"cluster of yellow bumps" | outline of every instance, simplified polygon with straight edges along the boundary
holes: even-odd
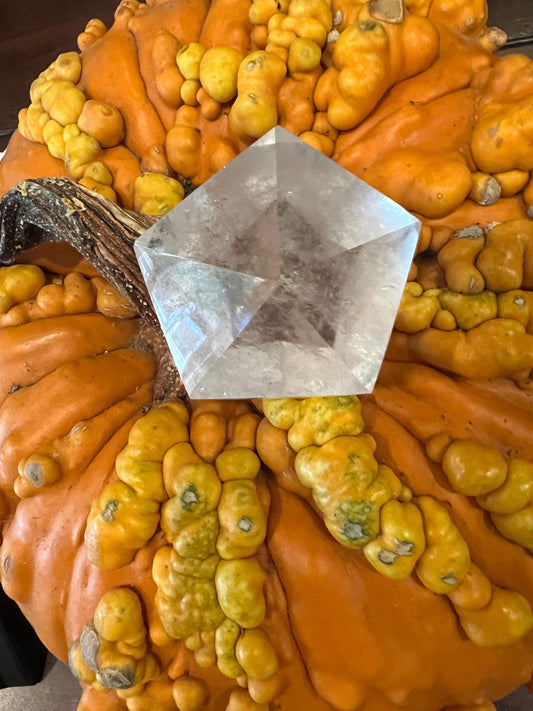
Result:
[[[468,440],[455,440],[449,444],[443,455],[442,464],[443,469],[454,489],[463,494],[476,497],[476,501],[481,507],[489,512],[491,520],[502,535],[533,551],[533,463],[517,458],[506,459],[497,449]]]
[[[87,98],[84,92],[76,85],[80,80],[82,68],[80,56],[77,52],[67,52],[59,55],[57,59],[35,79],[30,88],[31,105],[19,112],[18,130],[26,139],[45,144],[54,157],[63,160],[70,176],[83,186],[117,202],[117,196],[113,188],[113,174],[100,159],[105,149],[119,145],[125,137],[125,124],[120,112],[111,102],[102,102]],[[158,173],[144,173],[135,180],[134,191],[135,206],[138,211],[150,214],[163,214],[180,202],[184,195],[183,185],[177,180]]]
[[[62,53],[30,86],[30,106],[20,111],[18,128],[21,134],[30,140],[46,144],[51,155],[64,161],[69,174],[87,188],[98,191],[116,202],[116,194],[112,188],[113,176],[104,164],[97,160],[103,148],[114,146],[123,140],[125,132],[123,117],[113,105],[87,99],[83,91],[76,86],[80,79],[82,69],[80,56],[75,52]]]
[[[117,481],[108,485],[93,505],[88,519],[85,540],[89,558],[102,568],[117,568],[130,562],[161,526],[168,544],[156,550],[151,572],[157,587],[155,605],[164,630],[150,633],[160,644],[172,638],[183,640],[201,667],[216,665],[225,676],[246,681],[247,693],[257,703],[268,703],[278,692],[277,657],[270,639],[261,627],[266,611],[264,589],[265,573],[255,554],[265,539],[269,497],[262,496],[257,478],[261,465],[255,450],[255,432],[260,418],[244,403],[237,404],[227,427],[213,404],[206,403],[194,411],[189,429],[189,414],[183,403],[178,401],[154,408],[133,426],[128,444],[116,459]],[[181,708],[180,693],[191,694],[191,683],[198,694],[198,709],[206,699],[201,681],[188,679],[185,692],[180,678],[175,681],[175,702]],[[79,639],[80,656],[76,656],[72,665],[76,674],[84,681],[86,664],[83,639]],[[125,695],[134,697],[149,678],[131,675],[132,681]],[[113,676],[108,686],[115,689]]]
[[[413,355],[423,353],[425,358],[437,366],[469,378],[511,377],[518,381],[528,381],[533,365],[533,303],[531,289],[533,282],[530,264],[530,257],[533,244],[533,227],[529,220],[521,219],[491,225],[484,229],[474,226],[457,231],[437,254],[432,277],[426,280],[422,274],[417,281],[411,281],[406,284],[395,323],[396,330],[408,335]],[[437,285],[422,286],[425,281],[436,281]],[[476,358],[474,354],[484,352],[483,359]]]
[[[290,399],[264,401],[265,415],[274,426],[288,430],[288,442],[296,452],[295,469],[301,482],[312,489],[313,499],[320,510],[331,533],[343,545],[362,550],[369,563],[380,573],[395,580],[405,579],[414,571],[426,589],[449,597],[469,638],[481,647],[507,644],[520,638],[533,624],[533,615],[527,601],[518,593],[496,587],[471,560],[467,544],[443,505],[426,495],[415,496],[388,467],[378,464],[373,456],[375,441],[365,432],[358,399],[354,397],[337,398],[309,398],[301,401]],[[450,477],[468,483],[481,493],[493,492],[492,498],[482,498],[481,505],[488,510],[502,511],[502,506],[521,508],[520,520],[500,518],[497,524],[502,533],[529,547],[532,540],[526,541],[533,479],[533,465],[516,460],[504,488],[499,489],[507,475],[507,466],[497,451],[472,442],[451,444],[444,457],[443,468]],[[493,476],[491,466],[494,460],[500,465],[499,476]],[[458,490],[468,495],[473,492],[459,486]]]
[[[418,282],[409,282],[406,287],[395,325],[398,330],[408,333],[416,333],[430,326],[446,331],[455,329],[470,330],[491,319],[499,318],[516,320],[530,333],[533,320],[530,265],[530,256],[533,245],[533,226],[529,220],[517,220],[490,225],[486,230],[476,226],[458,230],[437,254],[437,262],[443,273],[447,288],[436,288],[424,289]]]
[[[163,628],[150,627],[149,636],[156,645],[178,638],[193,652],[197,663],[204,668],[216,664],[223,674],[239,682],[232,708],[246,708],[246,699],[265,705],[278,694],[278,659],[273,644],[261,626],[266,614],[265,573],[257,553],[266,536],[269,497],[262,494],[261,462],[254,450],[259,416],[246,404],[197,403],[191,416],[182,401],[157,406],[133,425],[127,445],[115,460],[118,480],[110,483],[93,503],[85,535],[87,554],[101,568],[117,568],[130,562],[161,525],[166,541],[153,557],[152,574],[157,587],[155,606]],[[288,443],[296,453],[295,468],[300,482],[311,489],[312,497],[332,535],[344,546],[361,550],[371,565],[381,574],[398,581],[414,573],[428,590],[449,598],[468,637],[479,646],[510,644],[521,638],[533,625],[533,615],[527,602],[518,592],[497,588],[471,560],[468,546],[445,507],[430,496],[413,494],[390,469],[374,460],[375,441],[364,429],[360,402],[356,396],[263,400],[264,415],[276,427],[287,431]],[[128,701],[143,691],[144,684],[160,673],[156,659],[147,650],[144,625],[132,590],[117,587],[102,598],[94,618],[71,649],[71,667],[82,682],[114,689]],[[506,535],[531,548],[532,542],[517,535],[516,515],[529,517],[533,487],[533,465],[519,460],[506,462],[498,452],[472,442],[451,442],[442,455],[442,466],[456,490],[478,499]],[[174,679],[173,694],[178,708],[200,709],[206,700],[205,683],[188,675]],[[223,407],[234,408],[226,422],[220,413]]]
[[[34,320],[67,314],[89,313],[94,310],[110,318],[130,318],[136,315],[136,310],[128,300],[124,297],[101,276],[96,276],[89,279],[77,272],[72,272],[62,277],[57,277],[48,283],[44,272],[39,266],[22,264],[0,268],[0,328],[18,325]]]
[[[101,599],[95,610],[93,621],[84,628],[81,638],[74,643],[69,652],[69,663],[81,682],[105,688],[115,688],[120,695],[123,689],[126,695],[131,688],[138,693],[141,686],[155,676],[159,671],[158,663],[155,657],[147,651],[146,629],[140,600],[135,592],[128,588],[116,588],[105,594]]]
[[[389,38],[377,11],[372,14],[368,3],[355,4],[346,19],[341,11],[334,17],[328,0],[254,0],[250,8],[252,51],[244,57],[234,46],[202,47],[197,41],[181,46],[175,53],[175,61],[168,65],[168,46],[160,54],[165,57],[155,77],[155,87],[164,102],[178,111],[166,138],[167,160],[178,175],[190,175],[189,157],[200,138],[196,129],[196,110],[208,120],[216,120],[224,109],[229,111],[229,126],[245,143],[262,136],[281,121],[284,101],[279,94],[286,79],[294,79],[294,87],[286,86],[286,92],[301,94],[303,116],[290,128],[304,141],[331,157],[338,131],[352,129],[370,112],[389,85],[423,69],[434,59],[436,43],[434,26],[422,15],[428,10],[416,2],[405,2],[407,24],[414,24],[421,39],[419,54],[413,52],[404,68],[392,71]],[[60,55],[33,83],[30,90],[31,105],[19,113],[19,132],[30,140],[46,144],[51,154],[64,161],[69,175],[86,187],[116,201],[112,173],[101,159],[104,150],[121,144],[127,130],[121,113],[113,103],[89,99],[78,85],[82,74],[82,58],[75,51]],[[162,216],[182,200],[184,192],[180,181],[156,172],[145,172],[136,179],[134,189],[135,210]],[[77,41],[82,48],[104,34],[107,29],[98,21],[91,21]],[[400,2],[401,16],[384,18],[386,22],[401,23],[404,19],[404,5]],[[342,22],[347,26],[341,32],[336,29]],[[298,122],[307,126],[305,130],[297,127]]]
[[[136,422],[115,462],[116,476],[93,502],[85,533],[86,552],[91,561],[104,570],[127,566],[144,548],[150,556],[158,622],[147,622],[140,592],[118,587],[104,594],[89,624],[70,650],[70,664],[82,683],[117,690],[132,710],[145,685],[160,674],[161,666],[154,648],[181,639],[201,666],[217,666],[221,673],[237,682],[231,709],[246,708],[246,703],[266,704],[279,693],[278,655],[263,625],[267,613],[266,576],[261,550],[267,531],[269,498],[256,449],[256,432],[262,417],[247,402],[193,402],[192,414],[182,401],[156,406]],[[480,647],[513,644],[533,626],[533,616],[527,601],[516,591],[499,588],[472,562],[468,546],[445,506],[422,492],[411,491],[390,468],[375,461],[375,440],[366,431],[357,396],[263,400],[264,415],[272,425],[287,432],[287,442],[295,453],[295,472],[307,488],[330,533],[343,545],[360,551],[379,573],[397,581],[414,574],[429,591],[449,598],[468,637]],[[449,439],[427,454],[440,463],[453,488],[485,508],[501,534],[532,551],[533,463],[515,458],[505,459],[497,449],[473,441]],[[108,286],[98,291],[90,279],[77,275],[75,284],[46,283],[43,271],[28,264],[0,269],[3,318],[25,321],[20,307],[41,309],[40,318],[59,312],[78,297],[78,310],[96,310],[101,292],[100,308],[109,314],[121,314],[124,299]],[[62,475],[55,456],[42,451],[21,462],[15,488],[20,497],[32,496]],[[204,681],[179,672],[173,680],[173,695],[178,708],[201,709],[208,693]],[[57,295],[37,306],[38,296],[50,288],[62,290],[63,302]]]
[[[220,46],[204,49],[197,41],[182,46],[176,54],[176,66],[162,67],[156,78],[156,86],[161,96],[173,106],[183,106],[167,138],[168,146],[186,144],[197,139],[187,120],[187,107],[199,107],[203,115],[210,120],[217,119],[226,103],[233,102],[229,114],[230,126],[237,135],[246,138],[259,138],[278,123],[277,94],[287,73],[316,72],[320,68],[323,47],[333,26],[331,9],[325,0],[255,0],[250,9],[250,17],[255,26],[253,41],[260,49],[244,56],[234,47]],[[30,91],[31,105],[20,112],[18,128],[22,135],[30,140],[46,144],[51,154],[64,161],[69,174],[82,185],[117,202],[111,171],[99,159],[103,149],[119,145],[125,137],[125,125],[121,114],[113,104],[88,99],[78,85],[82,69],[80,54],[69,52],[60,55],[32,84]],[[135,209],[150,214],[163,215],[182,200],[185,191],[179,181],[157,173],[143,173],[135,183]],[[305,132],[301,138],[328,154],[332,153],[335,130],[330,126],[325,131],[323,116],[317,116],[317,130]],[[169,149],[169,162],[180,174],[185,157]],[[360,26],[363,34],[375,30],[378,24],[369,22]],[[346,51],[353,51],[353,39]]]

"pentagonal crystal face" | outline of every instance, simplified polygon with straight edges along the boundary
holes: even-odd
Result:
[[[143,234],[134,247],[168,345],[191,398],[236,398],[335,395],[371,392],[379,372],[417,241],[420,223],[408,212],[288,132],[276,126]]]

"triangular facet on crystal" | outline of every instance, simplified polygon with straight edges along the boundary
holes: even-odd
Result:
[[[171,267],[158,265],[161,257],[155,257],[154,264],[158,277],[150,290],[157,315],[182,378],[193,381],[198,364],[220,356],[246,326],[269,297],[278,284],[257,277],[201,263],[177,259]]]

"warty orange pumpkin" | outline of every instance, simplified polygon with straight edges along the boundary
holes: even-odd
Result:
[[[1,192],[23,180],[4,200],[1,207],[0,348],[0,481],[2,496],[2,582],[53,652],[69,661],[84,690],[79,708],[180,711],[346,710],[485,711],[520,683],[530,683],[533,670],[531,532],[533,460],[529,445],[532,365],[529,259],[531,191],[527,150],[531,62],[524,58],[494,58],[503,35],[488,26],[484,0],[329,2],[322,0],[227,2],[123,0],[110,30],[93,20],[78,39],[80,53],[63,54],[31,85],[31,102],[0,166]],[[372,396],[254,402],[189,402],[170,360],[131,253],[133,239],[155,219],[123,211],[96,196],[156,217],[165,212],[277,122],[419,215],[423,222],[420,242],[382,372]],[[493,136],[495,125],[517,139],[504,152]],[[70,242],[79,252],[40,244],[50,239]],[[27,178],[66,175],[78,181],[33,181]]]
[[[122,228],[93,194],[64,181],[27,181],[3,200],[4,258],[24,248],[22,263],[0,271],[10,303],[0,323],[3,347],[2,488],[6,517],[2,542],[2,582],[55,654],[69,661],[85,689],[79,708],[177,709],[397,709],[492,708],[490,702],[530,679],[533,666],[531,528],[519,518],[528,510],[533,467],[528,436],[532,397],[511,378],[471,381],[435,370],[432,366],[387,359],[372,396],[248,402],[185,401],[172,394],[182,391],[167,367],[140,278],[133,277],[132,237],[148,224],[125,214]],[[129,302],[82,260],[65,268],[62,253],[43,245],[28,251],[36,235],[73,236],[73,243],[115,280],[118,259],[133,302]],[[63,406],[43,420],[54,387]],[[92,235],[102,235],[109,258]],[[26,264],[29,255],[47,269]],[[166,374],[153,380],[159,363]]]

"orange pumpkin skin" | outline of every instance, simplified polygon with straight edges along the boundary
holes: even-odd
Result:
[[[83,537],[92,501],[109,481],[116,480],[115,459],[127,443],[129,432],[151,400],[151,382],[155,366],[153,358],[129,345],[138,330],[138,319],[111,320],[97,313],[51,317],[12,327],[0,328],[0,335],[4,338],[0,414],[2,435],[2,500],[6,508],[2,533],[2,578],[4,591],[16,600],[49,649],[59,658],[67,659],[69,649],[93,615],[96,605],[106,590],[123,585],[134,588],[143,598],[148,628],[160,622],[154,607],[155,584],[150,573],[155,551],[166,543],[161,530],[135,557],[131,563],[116,570],[104,571],[88,561]],[[327,711],[330,707],[310,687],[303,663],[290,631],[285,598],[266,548],[262,553],[265,569],[271,569],[265,589],[269,613],[263,627],[277,642],[278,653],[283,663],[280,708],[293,709],[300,703],[312,711]],[[163,647],[156,647],[165,674],[146,688],[147,699],[158,700],[158,685],[168,690],[172,682],[165,671],[172,662],[175,676],[189,673],[208,682],[211,701],[206,708],[215,711],[225,707],[234,682],[213,669],[201,669],[180,641],[171,641]],[[59,455],[63,473],[59,481],[21,500],[13,495],[13,484],[18,472],[13,458],[23,458],[37,450]],[[70,383],[62,404],[59,398],[53,402],[63,416],[62,421],[54,423],[54,417],[42,418],[42,413],[50,406],[46,401],[54,377]],[[112,691],[100,694],[89,686],[79,708],[95,703],[113,710],[125,707]],[[18,395],[32,404],[18,414],[14,431],[10,415]],[[92,381],[93,398],[87,398],[77,376]],[[35,431],[35,435],[18,437],[19,447],[8,444],[10,435]],[[107,358],[117,359],[112,373],[103,361]],[[57,249],[48,251],[58,260]],[[24,349],[24,360],[16,354]]]
[[[221,675],[215,667],[203,669],[180,641],[159,644],[151,565],[155,551],[166,543],[161,531],[124,567],[106,572],[88,561],[83,536],[91,503],[108,481],[116,480],[115,459],[149,399],[154,362],[128,344],[136,330],[135,318],[118,325],[125,332],[108,354],[118,358],[109,386],[100,385],[93,418],[86,409],[90,400],[83,392],[83,352],[100,352],[107,330],[99,327],[94,346],[86,337],[70,338],[71,350],[66,354],[57,325],[66,321],[74,334],[80,320],[106,318],[96,313],[48,318],[14,327],[0,328],[0,337],[9,338],[10,347],[2,349],[5,399],[0,409],[2,440],[2,491],[11,513],[3,527],[2,562],[4,588],[19,604],[50,649],[63,659],[107,590],[124,584],[142,595],[147,626],[155,636],[152,645],[164,672],[146,686],[137,703],[169,708],[172,679],[187,673],[206,682],[210,691],[207,711],[224,711],[235,683]],[[343,548],[328,535],[312,505],[307,504],[308,490],[295,480],[292,450],[287,445],[286,434],[263,420],[258,437],[258,450],[277,478],[268,480],[271,498],[268,535],[259,556],[266,575],[267,617],[263,626],[275,643],[282,674],[281,694],[275,699],[281,710],[361,709],[369,711],[407,707],[416,711],[440,710],[448,705],[475,703],[478,699],[499,698],[530,678],[533,667],[533,632],[512,646],[481,650],[464,638],[451,605],[410,578],[402,582],[388,580],[369,567],[361,553]],[[476,436],[523,457],[529,456],[526,414],[532,407],[529,393],[491,384],[477,396],[468,383],[458,383],[424,366],[411,366],[420,376],[392,362],[386,363],[374,395],[362,399],[366,429],[377,441],[377,459],[392,467],[416,494],[428,494],[448,503],[478,565],[498,585],[515,589],[533,603],[533,566],[529,553],[495,533],[479,508],[444,485],[438,464],[429,461],[422,445],[441,432],[457,437],[473,432],[456,414],[466,401],[487,419],[476,421]],[[64,392],[66,407],[77,392],[75,407],[62,425],[64,442],[53,417],[41,422],[30,451],[58,451],[63,467],[63,478],[33,496],[17,501],[12,493],[14,458],[31,453],[6,446],[13,400],[37,388],[41,379],[55,376],[65,359],[81,370],[79,386],[73,380]],[[39,340],[22,365],[15,357],[17,336],[38,326],[40,338],[57,345],[44,359]],[[113,692],[99,692],[87,686],[79,708],[101,707],[116,711],[127,707]],[[418,415],[425,402],[447,402],[450,406],[435,408],[435,421],[395,407],[397,396],[408,398],[414,391]],[[18,409],[17,428],[35,428],[34,412],[46,408],[47,389],[31,399],[32,407]],[[76,420],[82,419],[87,433],[77,445],[67,435]],[[214,445],[212,437],[200,427],[196,446],[202,453]],[[219,417],[229,417],[232,403],[218,409]],[[493,412],[506,412],[507,425],[499,417],[495,428]],[[19,380],[23,387],[9,394],[9,383]],[[122,355],[125,351],[132,363],[126,374]],[[520,415],[506,402],[520,402]],[[192,421],[199,423],[203,410],[201,405]]]
[[[485,135],[480,116],[491,115],[507,86],[515,86],[505,100],[506,121],[514,121],[533,90],[525,78],[516,83],[512,77],[531,75],[531,60],[495,60],[494,53],[503,39],[486,27],[486,2],[474,3],[411,3],[403,23],[381,23],[390,43],[386,80],[378,89],[379,104],[353,128],[339,131],[324,123],[325,111],[318,112],[312,99],[324,68],[331,65],[331,45],[323,49],[323,67],[308,73],[287,74],[277,97],[278,123],[324,151],[346,168],[418,215],[435,234],[433,246],[441,246],[463,220],[485,225],[505,214],[508,219],[525,216],[529,204],[529,193],[521,188],[514,197],[501,197],[494,205],[482,207],[469,199],[472,173],[486,169],[482,143]],[[130,209],[134,206],[133,182],[142,171],[153,171],[191,180],[196,186],[204,182],[249,145],[253,138],[238,136],[230,126],[230,101],[213,114],[200,103],[184,105],[179,93],[180,80],[175,60],[176,48],[197,41],[206,49],[223,45],[239,49],[243,55],[264,46],[259,38],[265,26],[251,23],[248,3],[213,2],[209,7],[204,0],[139,3],[123,1],[118,7],[114,25],[108,30],[80,36],[82,70],[79,86],[89,98],[113,103],[122,113],[126,127],[125,144],[102,150],[98,158],[112,173],[114,189],[121,205]],[[60,161],[49,158],[45,150],[16,134],[6,159],[0,167],[0,194],[30,175],[53,175],[63,171]],[[332,11],[345,14],[341,30],[351,23],[368,20],[363,4],[335,1]],[[514,153],[507,151],[502,170],[521,168]],[[29,149],[35,156],[30,166],[25,156]],[[126,82],[130,91],[121,91]]]
[[[165,639],[154,599],[157,591],[150,568],[156,551],[167,543],[160,529],[129,563],[116,570],[102,570],[90,562],[84,534],[91,503],[117,475],[115,462],[133,426],[152,403],[153,380],[157,366],[153,358],[136,345],[137,319],[109,319],[101,314],[52,313],[40,321],[31,321],[31,308],[29,324],[0,326],[0,509],[2,513],[2,582],[54,653],[62,659],[90,620],[102,595],[116,586],[130,586],[141,596],[151,649],[160,662],[161,673],[128,703],[114,694],[86,686],[79,709],[175,711],[171,683],[182,676],[204,680],[209,688],[208,711],[236,711],[228,702],[237,682],[198,664],[183,642]],[[512,645],[482,650],[467,639],[448,600],[425,589],[414,576],[402,581],[387,580],[370,567],[360,551],[344,549],[329,536],[309,489],[298,480],[286,433],[261,420],[256,446],[263,461],[271,499],[267,538],[257,555],[265,574],[266,618],[262,627],[273,641],[280,665],[280,688],[274,704],[282,711],[392,711],[403,708],[418,711],[491,709],[491,701],[530,681],[533,670],[533,631]],[[480,108],[489,116],[510,84],[516,87],[510,103],[526,101],[533,91],[528,78],[532,63],[521,60],[522,82],[513,85],[517,65],[494,59],[494,46],[485,30],[485,3],[472,0],[450,6],[434,0],[429,16],[441,49],[428,65],[411,77],[397,51],[392,83],[375,109],[352,130],[336,131],[315,112],[311,95],[318,77],[309,75],[304,83],[289,77],[278,95],[280,123],[299,134],[318,127],[335,160],[420,215],[425,221],[424,245],[438,251],[458,227],[524,217],[527,208],[526,192],[499,199],[493,206],[481,207],[466,196],[469,177],[484,146],[472,149]],[[141,5],[128,1],[120,5],[113,28],[83,39],[81,86],[90,98],[114,102],[125,116],[125,144],[105,149],[99,158],[111,172],[120,204],[133,207],[135,180],[143,170],[182,175],[200,185],[252,142],[232,131],[228,106],[214,119],[198,107],[173,105],[171,92],[162,93],[161,67],[169,68],[177,44],[198,40],[205,48],[225,44],[247,53],[260,39],[249,21],[249,2],[178,0]],[[396,333],[374,393],[362,399],[366,430],[376,441],[376,460],[390,467],[415,496],[431,495],[446,506],[469,547],[472,559],[494,584],[517,591],[533,606],[533,571],[530,555],[519,545],[501,537],[473,500],[452,491],[433,453],[441,440],[474,437],[506,454],[530,459],[531,395],[508,380],[474,382],[441,374],[427,365],[414,364],[403,334]],[[65,174],[63,163],[17,132],[0,167],[0,194],[24,177]],[[225,423],[242,403],[197,404],[191,427],[191,441],[207,462],[214,460],[219,443],[206,424],[209,418]],[[20,464],[33,456],[48,457],[62,466],[58,480],[28,495]],[[432,168],[448,164],[465,178],[434,207]],[[78,268],[90,278],[95,273],[70,253],[68,263],[46,249],[35,259],[52,271],[66,275]],[[359,3],[333,5],[359,18]],[[404,27],[386,30],[400,47]],[[186,133],[196,139],[187,153],[179,139]],[[395,169],[404,162],[412,173]],[[131,92],[121,90],[126,78]]]
[[[2,353],[2,413],[1,484],[4,497],[13,513],[3,530],[2,562],[4,588],[20,605],[41,633],[44,642],[58,656],[64,659],[71,641],[65,631],[66,597],[59,589],[65,582],[64,570],[74,565],[83,534],[90,501],[101,485],[94,471],[105,477],[112,473],[115,459],[131,426],[151,398],[151,381],[154,371],[153,358],[129,346],[139,327],[138,319],[110,320],[97,312],[52,316],[0,329],[4,342]],[[53,486],[43,487],[43,492],[18,502],[13,493],[13,486],[18,476],[17,462],[39,451],[58,458],[61,468],[61,478]],[[58,552],[54,562],[48,560],[49,574],[39,574],[39,556],[47,556],[50,549]],[[93,396],[88,398],[79,389],[84,378],[91,372],[94,385]],[[63,604],[47,610],[42,601],[48,599],[64,599]],[[111,376],[118,386],[104,395]],[[64,511],[65,517],[52,522],[55,511]],[[70,395],[64,391],[65,376],[71,383]],[[15,414],[17,399],[26,412]],[[83,594],[74,606],[85,604]]]
[[[331,538],[324,536],[319,523],[306,505],[298,497],[279,488],[273,496],[273,524],[268,544],[287,595],[295,636],[308,661],[311,679],[315,687],[336,708],[391,709],[405,707],[418,711],[444,708],[453,696],[465,703],[480,697],[498,698],[509,692],[506,684],[491,678],[492,664],[515,670],[525,681],[530,673],[532,661],[531,633],[507,656],[511,649],[487,650],[475,649],[457,633],[456,621],[449,607],[410,578],[399,585],[372,571],[362,558],[336,546]],[[378,452],[385,461],[393,461],[387,454],[389,447],[398,443],[400,426],[393,420],[381,427],[381,420],[387,416],[379,410],[375,415],[376,429],[373,417],[367,417],[368,429],[378,439]],[[414,450],[412,461],[399,461],[399,449],[394,460],[397,472],[403,464],[403,471],[415,472],[413,459],[416,455],[425,460],[419,444],[404,429],[402,444]],[[531,577],[533,570],[530,559],[523,551],[514,551],[515,546],[508,544],[508,551],[517,554],[527,570],[522,591],[528,590],[531,600]],[[472,528],[481,549],[494,535],[477,517]],[[515,585],[516,558],[499,576]],[[470,686],[475,676],[480,684],[475,690]],[[395,600],[394,614],[390,610],[390,600]],[[463,511],[458,511],[457,522],[461,520]],[[299,526],[294,530],[293,520],[298,520]],[[420,650],[424,652],[425,665],[420,656]],[[481,555],[484,565],[488,556]],[[398,657],[406,656],[405,664]],[[423,687],[427,682],[430,694]],[[430,488],[436,494],[435,483]],[[474,558],[477,549],[472,545]],[[345,637],[346,628],[352,631]]]

